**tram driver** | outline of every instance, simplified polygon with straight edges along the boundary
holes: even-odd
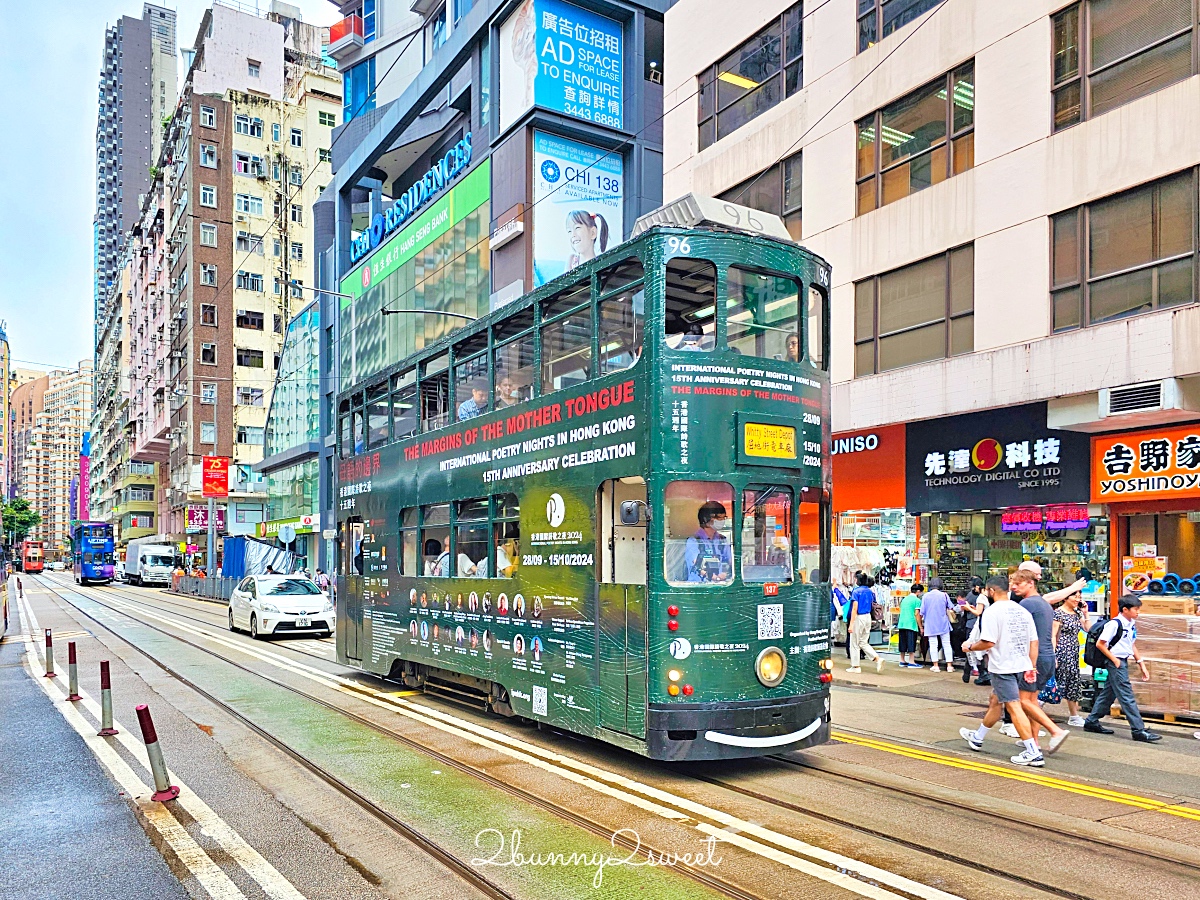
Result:
[[[728,519],[726,507],[718,501],[707,501],[699,507],[698,516],[699,527],[695,534],[687,539],[684,556],[687,582],[709,582],[724,583],[730,580],[732,573],[731,543],[721,531]]]

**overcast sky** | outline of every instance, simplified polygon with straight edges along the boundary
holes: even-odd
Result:
[[[56,3],[22,3],[0,0],[0,33],[8,37],[0,62],[0,122],[5,123],[6,136],[0,143],[0,320],[5,320],[15,366],[70,367],[93,356],[93,219],[95,200],[95,132],[99,75],[105,27],[125,15],[141,17],[142,0],[60,0]],[[211,0],[168,0],[159,5],[177,9],[177,43],[192,46],[203,11],[211,5]],[[292,0],[309,23],[328,26],[340,16],[330,0]],[[267,11],[271,0],[259,0],[258,9]],[[241,0],[241,6],[254,8],[254,0]]]

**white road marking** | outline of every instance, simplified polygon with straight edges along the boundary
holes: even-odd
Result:
[[[122,603],[119,599],[106,596],[105,600],[184,632],[188,632],[379,707],[388,709],[415,721],[491,749],[579,785],[676,822],[705,818],[721,827],[695,821],[694,828],[707,835],[713,834],[742,848],[872,900],[901,896],[844,873],[851,872],[925,900],[962,900],[957,896],[844,855],[832,852],[666,791],[514,738],[494,730],[301,663],[256,646],[229,640],[223,631],[210,632]],[[741,837],[733,832],[753,835],[757,840]]]
[[[263,890],[273,900],[306,900],[302,894],[181,780],[170,773],[171,782],[181,789],[176,801],[197,823],[205,835],[213,839]],[[112,767],[101,755],[102,750],[127,770],[129,778],[133,779],[128,786],[118,778],[131,797],[148,797],[151,792],[105,741],[94,733],[95,726],[89,725],[55,685],[62,703],[57,705],[69,722],[72,713],[83,726],[71,722],[110,771]],[[144,745],[134,737],[128,727],[114,719],[114,725],[119,731],[117,738],[149,772],[149,762]],[[164,804],[148,801],[139,804],[142,808],[165,812],[170,822],[164,821],[164,826],[177,828],[211,865],[216,865],[190,837]],[[25,599],[22,611],[34,635],[40,631],[34,612]],[[84,705],[99,720],[101,712],[100,707],[87,692],[80,690]],[[26,633],[26,642],[32,658],[36,658],[36,642]],[[220,896],[243,896],[230,881],[234,893]],[[135,780],[137,791],[132,789]]]

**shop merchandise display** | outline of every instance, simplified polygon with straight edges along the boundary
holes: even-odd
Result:
[[[946,591],[951,594],[968,587],[972,576],[971,565],[971,535],[953,531],[938,533],[937,575],[943,580]]]
[[[1147,611],[1155,609],[1155,600],[1145,597],[1141,614],[1137,620],[1137,643],[1151,676],[1146,683],[1134,678],[1132,684],[1139,707],[1144,713],[1175,716],[1200,718],[1200,618],[1191,599],[1186,600],[1192,605],[1191,614],[1163,614]]]

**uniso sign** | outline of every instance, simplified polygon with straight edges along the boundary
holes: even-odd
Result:
[[[383,241],[388,236],[408,222],[415,214],[450,185],[456,177],[469,167],[472,157],[471,133],[469,132],[434,164],[422,178],[413,184],[383,212],[375,215],[369,227],[350,243],[351,264],[356,263]]]

